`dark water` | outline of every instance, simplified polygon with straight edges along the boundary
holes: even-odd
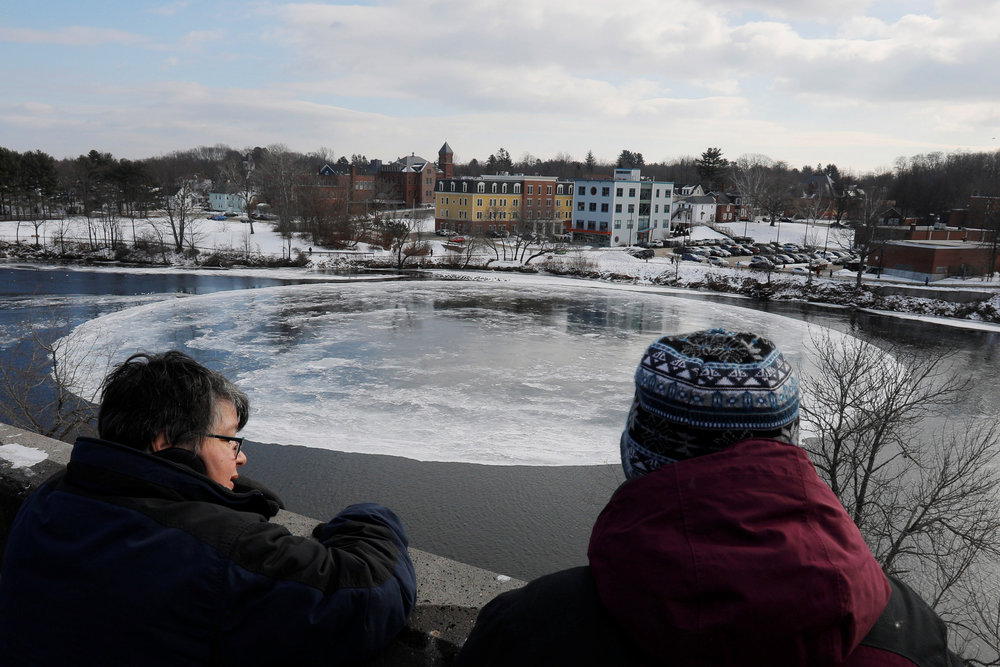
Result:
[[[617,465],[540,467],[421,462],[401,457],[343,453],[303,447],[248,443],[246,474],[265,483],[284,498],[289,509],[324,520],[349,503],[365,501],[381,502],[401,514],[415,547],[520,578],[531,578],[546,572],[586,562],[586,549],[593,520],[623,477]],[[29,318],[51,325],[51,333],[60,335],[77,323],[148,300],[150,295],[199,294],[232,289],[250,289],[295,282],[225,275],[145,274],[133,275],[56,269],[0,268],[0,347],[0,354],[8,355],[17,342],[13,335],[20,321]],[[920,348],[954,351],[957,371],[975,380],[959,413],[973,414],[994,413],[1000,408],[1000,391],[995,387],[997,334],[806,305],[765,303],[764,310],[845,331],[860,332],[886,340],[898,340]],[[746,307],[752,304],[720,297],[692,296],[705,304],[730,303]],[[610,327],[633,326],[595,311],[592,319]],[[524,308],[545,308],[545,304],[524,304]]]

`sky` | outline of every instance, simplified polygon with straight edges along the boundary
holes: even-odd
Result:
[[[42,0],[0,4],[0,145],[19,151],[39,149],[61,159],[96,149],[130,160],[220,143],[236,148],[282,144],[293,150],[336,157],[358,154],[389,161],[413,153],[433,160],[446,140],[457,162],[483,160],[503,146],[516,161],[526,156],[583,160],[589,150],[601,161],[613,161],[623,149],[642,153],[647,162],[674,161],[717,146],[729,160],[756,153],[798,167],[832,163],[854,174],[892,168],[898,158],[933,152],[994,151],[1000,137],[1000,3],[983,0],[633,0],[625,4],[597,0],[370,0],[311,2],[208,0]]]

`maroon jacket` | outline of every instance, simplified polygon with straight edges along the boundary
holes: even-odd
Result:
[[[749,440],[717,453],[675,463],[621,485],[597,520],[590,543],[590,565],[549,574],[494,599],[481,612],[455,667],[558,665],[617,667],[663,665],[688,667],[747,666],[951,667],[961,663],[948,651],[945,627],[931,609],[902,582],[885,577],[853,522],[800,448],[772,440]]]
[[[772,440],[746,440],[718,453],[670,464],[620,487],[595,523],[588,553],[600,599],[615,618],[648,654],[669,665],[827,665],[844,663],[880,617],[890,597],[891,587],[856,527],[801,448]]]

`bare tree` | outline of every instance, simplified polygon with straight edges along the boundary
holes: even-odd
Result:
[[[419,225],[419,221],[411,217],[403,217],[397,213],[382,215],[374,228],[374,232],[380,240],[382,245],[393,253],[395,260],[396,268],[401,269],[410,258],[426,255],[430,252],[430,247],[427,241],[423,240]]]
[[[984,574],[995,576],[1000,563],[1000,470],[1000,423],[996,419],[952,425],[943,413],[958,401],[968,383],[952,374],[946,356],[925,357],[900,345],[881,346],[853,337],[835,338],[828,333],[813,335],[810,348],[816,371],[804,377],[803,422],[814,436],[803,442],[820,474],[846,508],[885,571],[908,579],[955,631],[964,652],[986,666],[998,664],[996,627],[983,622],[996,598],[983,598],[984,588],[970,585]]]
[[[21,322],[18,344],[0,359],[0,413],[7,422],[56,439],[72,439],[75,434],[92,422],[96,414],[96,388],[88,394],[81,390],[83,377],[109,369],[113,351],[102,347],[98,337],[91,338],[89,342],[81,342],[71,336],[59,338],[55,331],[66,322],[41,323],[34,321]]]
[[[733,163],[731,170],[731,178],[736,189],[740,194],[750,213],[752,219],[761,211],[765,188],[769,172],[775,162],[765,155],[757,154],[744,154]]]
[[[861,287],[863,275],[867,267],[869,259],[877,257],[881,260],[881,254],[885,243],[885,239],[880,228],[887,212],[891,207],[886,197],[886,188],[877,186],[871,186],[864,189],[855,189],[861,204],[859,221],[849,247],[859,258],[859,263],[856,279],[856,286]]]
[[[231,192],[240,203],[244,213],[250,226],[250,234],[254,234],[253,221],[253,208],[256,203],[257,181],[254,162],[249,155],[243,157],[233,156],[226,161],[222,168],[222,177],[225,181],[223,188],[227,193]]]
[[[173,183],[173,187],[165,193],[162,203],[173,240],[175,252],[182,252],[186,246],[194,247],[197,234],[196,208],[194,184],[191,178],[181,178]]]

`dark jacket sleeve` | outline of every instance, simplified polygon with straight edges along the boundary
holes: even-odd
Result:
[[[232,555],[233,567],[224,575],[229,577],[227,610],[219,636],[226,638],[216,657],[216,663],[269,664],[339,664],[360,661],[384,648],[405,624],[415,605],[415,574],[407,549],[407,536],[397,516],[386,508],[373,504],[353,505],[314,531],[315,539],[292,536],[283,527],[264,522],[254,525],[237,538]],[[272,655],[275,636],[281,637],[286,652]]]
[[[916,592],[896,577],[888,576],[892,589],[891,597],[885,609],[874,626],[855,651],[859,659],[851,663],[868,664],[859,657],[871,655],[871,650],[884,651],[902,658],[919,667],[957,667],[963,664],[962,659],[948,649],[946,625]],[[885,660],[874,659],[871,664],[886,664]]]
[[[499,595],[481,610],[475,626],[454,663],[454,667],[518,667],[563,665],[612,667],[649,664],[636,645],[627,636],[602,605],[588,567],[584,566],[558,572],[536,579],[522,588]]]

